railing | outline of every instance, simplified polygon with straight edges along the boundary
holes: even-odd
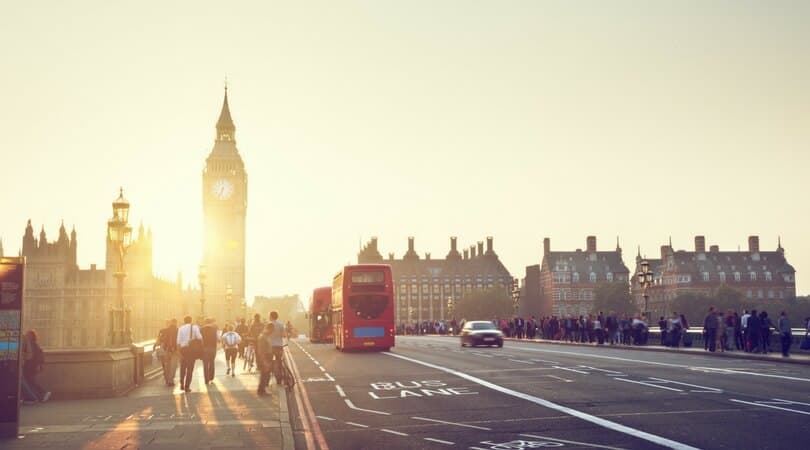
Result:
[[[801,342],[805,335],[805,329],[801,328],[792,328],[792,342],[791,351],[802,350],[798,349]],[[693,337],[693,347],[697,344],[703,344],[703,327],[691,327],[685,331]],[[658,327],[649,329],[649,334],[648,345],[660,345],[660,337],[661,331]],[[780,336],[780,333],[774,330],[771,330],[771,338]],[[654,341],[653,336],[656,336],[658,339]],[[775,349],[778,347],[772,347]]]
[[[153,339],[134,343],[132,345],[132,350],[135,357],[134,373],[133,380],[135,386],[139,386],[143,381],[146,373],[161,367],[159,363],[155,364],[153,355],[155,348],[155,340]]]

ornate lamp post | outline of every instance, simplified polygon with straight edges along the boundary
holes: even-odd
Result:
[[[452,296],[448,296],[447,301],[447,310],[448,314],[447,316],[448,326],[452,327],[452,321],[454,317],[453,315],[454,309],[454,300]],[[455,335],[456,331],[457,330],[450,328],[450,333]]]
[[[225,321],[231,320],[231,307],[233,290],[231,285],[229,283],[226,287],[225,297],[226,301],[226,312],[227,312]]]
[[[198,272],[198,277],[200,288],[200,298],[201,316],[204,321],[205,315],[205,283],[207,275],[206,273],[206,269],[205,265],[200,265]]]
[[[112,202],[113,216],[108,221],[108,239],[110,244],[117,252],[119,265],[118,270],[113,275],[117,281],[117,305],[112,308],[111,315],[111,345],[126,345],[131,343],[131,331],[129,327],[129,313],[124,302],[123,282],[126,275],[124,264],[124,256],[131,243],[132,229],[128,224],[128,217],[130,204],[123,196],[123,188],[119,192],[119,197]]]
[[[515,315],[517,315],[520,299],[520,292],[519,279],[514,277],[512,285],[511,293],[513,304],[514,311]]]
[[[648,260],[643,260],[641,263],[641,267],[639,273],[637,274],[638,284],[643,288],[644,308],[643,314],[648,323],[650,319],[650,312],[648,308],[648,301],[649,297],[648,288],[654,285],[653,279],[654,275],[653,271],[650,270],[650,266]]]

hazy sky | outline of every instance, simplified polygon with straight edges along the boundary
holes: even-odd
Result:
[[[810,236],[807,231],[810,154],[810,2],[632,1],[373,1],[139,2],[106,0],[74,2],[18,2],[4,7],[0,20],[2,107],[0,111],[0,164],[4,181],[0,235],[7,254],[18,252],[27,218],[55,239],[61,219],[78,229],[80,267],[104,263],[104,236],[111,203],[121,184],[132,203],[131,219],[154,228],[156,272],[173,279],[179,269],[193,282],[202,252],[202,168],[212,145],[226,75],[239,148],[249,173],[247,295],[308,294],[328,282],[342,264],[355,261],[359,242],[378,235],[382,252],[402,255],[412,234],[418,251],[444,257],[452,234],[466,247],[492,234],[496,250],[514,276],[542,258],[542,237],[550,236],[554,250],[584,247],[586,234],[596,234],[602,249],[613,248],[619,235],[630,270],[638,244],[652,258],[671,235],[676,248],[692,249],[696,233],[724,249],[746,248],[748,234],[759,234],[763,249],[774,249],[780,234],[789,260],[796,268],[800,294],[808,294],[805,272],[810,266]]]

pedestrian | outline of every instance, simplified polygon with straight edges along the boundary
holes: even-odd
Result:
[[[716,339],[718,327],[718,322],[714,307],[711,306],[704,320],[704,349],[712,352],[716,352]]]
[[[761,311],[759,317],[760,331],[761,335],[760,340],[761,338],[763,353],[767,354],[770,352],[771,330],[774,327],[766,311]]]
[[[600,318],[602,317],[600,313],[600,315],[593,319],[593,329],[596,336],[597,341],[597,345],[604,345],[604,336]]]
[[[751,341],[749,332],[748,327],[748,322],[751,316],[748,310],[743,310],[743,314],[740,318],[740,323],[742,338],[742,342],[744,351],[749,352],[751,351]]]
[[[240,335],[235,331],[232,325],[226,325],[226,332],[223,334],[221,339],[225,354],[226,366],[227,366],[226,375],[230,374],[233,378],[235,375],[235,367],[236,357],[239,350],[242,339]]]
[[[165,386],[174,387],[174,379],[177,371],[178,359],[177,336],[178,328],[176,319],[171,319],[166,322],[167,326],[159,332],[157,343],[159,347],[159,356],[163,370]]]
[[[668,344],[670,347],[677,348],[679,347],[681,338],[682,326],[681,320],[677,313],[673,312],[672,317],[669,321],[669,329],[667,335],[669,340]]]
[[[238,354],[241,359],[244,359],[244,351],[246,344],[245,338],[248,336],[249,328],[246,324],[245,318],[240,318],[236,327],[234,331],[241,337],[238,349]]]
[[[191,392],[190,385],[196,360],[202,356],[202,337],[199,326],[192,323],[192,316],[184,316],[184,325],[178,328],[177,337],[177,345],[181,356],[180,371],[180,377],[181,387],[186,393]]]
[[[668,326],[667,321],[664,316],[660,316],[660,318],[658,322],[660,333],[660,344],[661,346],[665,346],[667,341],[667,330]]]
[[[282,377],[282,369],[283,347],[284,345],[283,338],[288,337],[286,328],[281,322],[277,311],[271,311],[270,316],[270,323],[274,324],[274,328],[271,336],[272,352],[272,371],[275,375],[276,383],[280,385]]]
[[[205,382],[207,384],[211,383],[215,376],[215,362],[217,350],[218,336],[218,330],[214,319],[209,317],[205,319],[205,323],[201,328],[203,351],[202,357]]]
[[[22,343],[23,375],[23,383],[28,387],[29,395],[33,393],[34,401],[47,402],[51,396],[51,392],[47,391],[38,384],[36,379],[39,373],[42,372],[44,364],[44,352],[38,342],[38,336],[35,330],[32,329],[25,333]]]
[[[789,353],[792,340],[792,334],[791,325],[789,320],[785,311],[782,311],[778,320],[778,330],[780,334],[781,340],[781,348],[783,357],[789,357]]]
[[[260,378],[257,390],[258,396],[266,396],[270,394],[265,390],[268,387],[272,370],[273,355],[272,336],[274,332],[274,323],[271,322],[266,324],[262,332],[257,338],[257,349],[256,349],[258,365],[260,372]]]
[[[749,351],[755,353],[759,353],[760,349],[760,339],[761,335],[760,330],[760,320],[756,310],[752,310],[748,318],[747,323],[748,345]]]

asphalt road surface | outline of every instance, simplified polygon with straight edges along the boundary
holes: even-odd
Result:
[[[491,450],[553,448],[647,449],[651,448],[760,449],[801,449],[810,447],[810,366],[640,351],[515,342],[506,341],[503,348],[461,348],[457,338],[427,337],[397,337],[396,346],[390,353],[340,353],[330,344],[312,344],[302,338],[289,346],[303,388],[294,408],[297,448],[368,449],[486,449]]]

